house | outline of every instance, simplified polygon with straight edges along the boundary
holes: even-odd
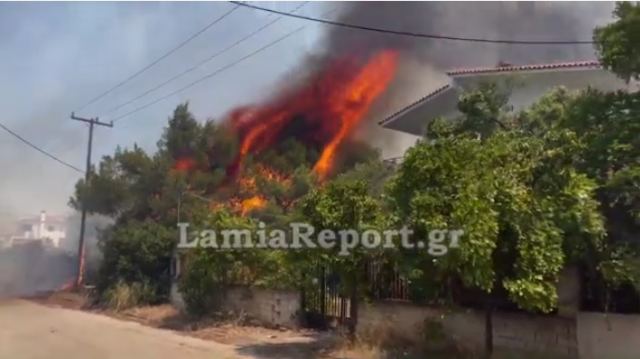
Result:
[[[424,135],[428,123],[437,117],[454,118],[460,114],[457,110],[457,102],[459,97],[464,91],[476,88],[483,82],[494,83],[501,88],[511,91],[510,104],[515,110],[522,109],[532,104],[549,90],[559,86],[563,86],[570,90],[578,90],[590,87],[606,91],[622,89],[627,90],[638,90],[638,83],[627,83],[602,67],[598,61],[584,61],[580,62],[522,65],[516,65],[501,63],[497,67],[460,69],[448,71],[447,75],[448,81],[439,85],[436,89],[407,104],[394,114],[378,123],[385,128],[420,136]]]
[[[46,211],[42,211],[40,215],[22,218],[18,220],[18,226],[15,234],[9,238],[8,242],[10,246],[14,246],[39,241],[43,244],[55,248],[59,248],[62,242],[66,237],[67,228],[66,227],[66,218],[62,216],[47,215]]]

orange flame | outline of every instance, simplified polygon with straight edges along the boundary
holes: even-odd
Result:
[[[341,117],[341,125],[339,130],[323,150],[319,159],[314,166],[314,170],[321,179],[325,178],[331,169],[335,160],[336,150],[344,140],[353,130],[369,109],[374,100],[384,91],[394,76],[397,60],[397,53],[392,51],[385,51],[375,56],[345,88],[342,93],[335,93],[330,102],[334,104],[334,108]]]
[[[291,178],[271,168],[267,167],[263,165],[259,165],[257,168],[258,173],[264,178],[270,181],[277,182],[286,186],[291,185]]]
[[[290,187],[293,181],[293,175],[282,173],[260,163],[252,165],[244,171],[243,166],[246,162],[247,156],[259,154],[270,146],[286,139],[293,138],[320,155],[313,166],[313,170],[322,182],[334,171],[339,152],[345,143],[366,117],[373,104],[388,87],[395,75],[399,56],[395,50],[384,50],[365,58],[347,56],[328,63],[304,82],[290,88],[266,103],[238,108],[230,113],[225,122],[237,134],[239,142],[238,152],[235,161],[227,167],[227,180],[218,189],[222,195],[218,202],[210,204],[212,209],[224,207],[245,216],[257,209],[264,208],[270,200],[286,209],[294,202],[287,198],[266,197],[261,191],[258,179],[273,182]],[[194,159],[182,158],[175,162],[174,169],[181,171],[190,171],[198,167]],[[229,197],[231,191],[239,191]],[[284,150],[276,146],[275,151]]]
[[[267,202],[263,197],[257,195],[250,198],[246,199],[241,202],[241,215],[245,216],[250,212],[256,209],[264,208],[265,207]]]
[[[314,171],[324,180],[334,165],[337,150],[347,137],[351,135],[368,111],[373,103],[387,87],[393,78],[398,60],[398,52],[387,50],[375,54],[364,63],[349,57],[334,62],[325,68],[305,86],[285,93],[280,98],[262,106],[246,107],[235,111],[230,115],[230,120],[239,132],[241,140],[239,153],[234,169],[240,169],[243,161],[248,154],[260,152],[279,139],[290,125],[297,125],[299,121],[304,121],[305,133],[299,134],[302,140],[313,143],[320,150],[321,156],[314,166]]]
[[[183,172],[188,172],[192,170],[196,165],[196,161],[192,158],[186,157],[182,157],[184,158],[177,158],[173,166],[173,167],[176,171]]]

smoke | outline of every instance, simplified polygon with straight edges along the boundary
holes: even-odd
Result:
[[[64,251],[46,247],[40,242],[31,242],[7,248],[0,249],[0,297],[29,296],[61,287],[72,278],[75,270],[75,260],[73,256]]]
[[[100,215],[88,215],[86,220],[85,235],[85,281],[89,284],[93,283],[102,259],[102,253],[99,247],[99,240],[100,232],[112,225],[114,221],[112,218]],[[76,258],[78,249],[79,239],[81,214],[78,212],[73,212],[75,213],[67,218],[67,239],[63,247],[67,252],[73,253],[75,259]]]
[[[549,2],[358,2],[352,3],[337,20],[346,23],[404,31],[465,37],[511,40],[590,40],[593,27],[609,20],[613,3],[574,2],[570,4]],[[414,57],[423,62],[442,69],[463,66],[490,66],[502,61],[517,63],[530,63],[554,61],[570,61],[593,58],[594,52],[590,45],[523,45],[476,43],[433,39],[425,39],[333,27],[328,32],[324,46],[325,54],[340,54],[349,53],[367,56],[382,49],[396,49],[402,51],[405,57]]]
[[[398,156],[418,138],[381,128],[376,123],[394,112],[417,100],[446,83],[445,71],[452,68],[494,66],[501,62],[520,64],[588,60],[596,58],[592,45],[520,45],[479,43],[417,38],[335,27],[331,27],[327,33],[320,53],[328,62],[332,57],[348,54],[365,58],[384,49],[395,49],[401,53],[401,63],[395,80],[370,112],[367,120],[359,135],[382,149],[383,156]],[[378,2],[355,2],[349,3],[337,21],[353,24],[404,31],[465,37],[511,40],[551,41],[570,40],[590,40],[593,28],[610,21],[614,3],[589,2]]]
[[[80,220],[80,214],[76,213],[66,219],[66,237],[60,244],[60,248],[53,248],[44,244],[40,241],[35,241],[4,247],[0,244],[0,298],[7,297],[28,296],[59,289],[67,286],[74,280],[77,269],[77,256]],[[98,246],[99,231],[113,223],[112,219],[102,216],[87,216],[85,243],[86,282],[91,283],[101,262],[102,256]],[[17,233],[14,222],[6,221],[5,230],[5,236]]]

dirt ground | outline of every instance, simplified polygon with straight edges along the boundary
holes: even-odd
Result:
[[[235,347],[238,353],[264,359],[392,359],[418,358],[402,351],[391,353],[363,344],[349,345],[339,336],[331,332],[321,332],[310,330],[294,330],[282,328],[266,328],[255,323],[248,318],[233,316],[220,316],[194,320],[189,318],[170,305],[149,306],[133,308],[118,312],[92,307],[86,296],[70,292],[55,292],[33,298],[31,300],[44,305],[92,312],[128,321],[133,321],[150,327],[173,330],[181,334]]]
[[[464,353],[454,348],[448,347],[426,352],[410,346],[380,347],[381,340],[358,341],[354,344],[346,340],[334,332],[322,332],[310,330],[294,330],[282,328],[266,328],[248,318],[230,314],[195,320],[186,316],[170,305],[166,305],[138,307],[118,312],[91,306],[87,297],[73,292],[55,292],[29,299],[39,304],[94,313],[125,321],[135,322],[147,327],[169,330],[181,335],[192,337],[232,348],[238,356],[260,359],[438,359],[475,359],[483,356],[480,354]],[[536,355],[500,351],[493,354],[496,359],[551,359],[546,355]]]
[[[43,305],[22,299],[0,299],[0,323],[7,324],[0,326],[0,358],[33,359],[110,359],[125,358],[148,359],[171,359],[175,358],[188,359],[262,359],[258,356],[239,352],[235,346],[223,344],[182,335],[174,331],[164,330],[89,312]]]

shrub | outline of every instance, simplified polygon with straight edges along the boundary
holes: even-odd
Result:
[[[217,308],[223,295],[225,266],[226,261],[221,260],[220,255],[217,256],[203,251],[196,253],[187,260],[185,271],[181,279],[179,284],[183,299],[185,303],[187,312],[193,315],[200,316],[208,312]]]
[[[155,288],[151,285],[147,283],[132,283],[130,284],[120,281],[113,286],[107,289],[103,294],[103,302],[110,308],[114,310],[119,311],[152,302],[155,298]]]
[[[168,297],[170,285],[170,277],[169,270],[174,239],[173,233],[167,228],[157,223],[150,221],[141,222],[132,221],[113,228],[102,233],[100,245],[103,254],[103,258],[98,275],[98,292],[101,298],[106,298],[115,294],[111,293],[107,296],[107,292],[117,292],[124,286],[143,286],[150,296],[144,298],[150,303],[160,302]]]

